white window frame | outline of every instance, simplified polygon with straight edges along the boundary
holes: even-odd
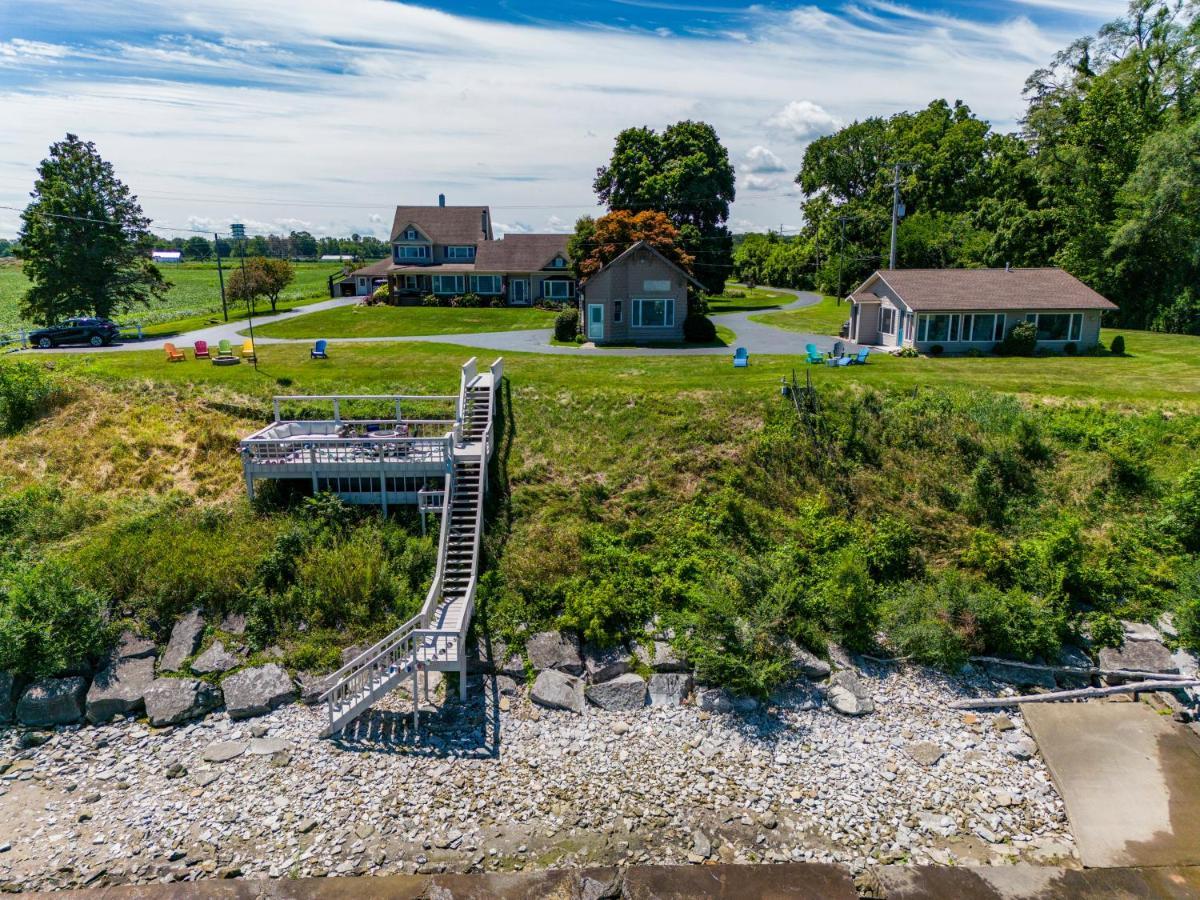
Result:
[[[565,280],[552,280],[548,279],[542,282],[542,294],[544,299],[561,300],[565,300],[572,299],[575,295],[575,286],[573,281]],[[552,290],[553,287],[558,285],[565,285],[565,290],[561,292]]]
[[[632,327],[643,329],[666,329],[674,327],[675,298],[635,298],[631,300],[633,309],[632,316]],[[645,324],[644,310],[647,303],[653,306],[662,305],[664,309],[663,324]]]
[[[1068,316],[1068,328],[1066,337],[1057,339],[1037,337],[1038,342],[1043,343],[1063,344],[1077,342],[1081,339],[1082,333],[1083,313],[1061,312],[1031,313],[1026,315],[1026,320],[1034,324],[1036,330],[1040,335],[1040,319],[1041,315],[1054,316]]]
[[[896,332],[897,309],[889,307],[881,307],[880,312],[880,332],[890,336],[894,336]],[[885,325],[885,314],[890,320],[890,326]]]
[[[418,276],[414,275],[405,275],[405,289],[414,291],[418,289]]]
[[[996,313],[996,317],[995,328],[993,334],[993,340],[998,342],[1003,340],[1006,334],[1007,322],[1007,316],[1003,313]]]
[[[424,244],[418,245],[398,245],[395,249],[395,258],[398,260],[405,260],[418,259],[422,260],[429,259],[429,246]]]
[[[502,294],[502,276],[495,274],[473,275],[469,278],[470,290],[474,293],[482,295],[494,296]],[[487,290],[479,286],[484,279],[491,283]],[[490,286],[494,284],[494,289]]]
[[[414,241],[419,239],[419,234],[416,229],[410,226],[405,233],[405,239],[410,241]]]
[[[475,258],[476,248],[471,245],[450,245],[444,247],[444,258],[451,260],[472,260]]]
[[[566,260],[560,256],[556,256],[549,264],[546,268],[559,269],[564,269],[567,265]]]
[[[432,276],[431,290],[436,295],[457,295],[464,293],[464,276],[461,274],[442,274]],[[441,288],[447,280],[453,281],[456,285],[453,290],[445,290]]]

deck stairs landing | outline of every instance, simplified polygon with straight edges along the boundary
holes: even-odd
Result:
[[[437,563],[434,578],[421,612],[331,676],[332,685],[321,698],[327,703],[328,718],[321,735],[330,736],[342,730],[387,693],[410,681],[412,698],[419,698],[419,676],[431,670],[459,672],[460,697],[466,698],[466,638],[472,618],[479,573],[483,502],[487,487],[487,465],[494,447],[493,413],[496,390],[502,376],[502,359],[480,372],[473,358],[463,367],[453,445],[454,449],[445,481]],[[419,724],[419,702],[413,702],[414,733]]]

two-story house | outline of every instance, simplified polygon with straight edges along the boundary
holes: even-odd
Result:
[[[545,300],[568,302],[575,300],[576,282],[570,271],[566,234],[510,234],[496,241],[493,235],[490,209],[486,206],[446,206],[444,195],[440,195],[438,206],[400,206],[395,212],[391,234],[391,258],[350,273],[340,284],[343,295],[367,295],[383,282],[389,285],[394,302],[416,304],[429,294],[448,298],[469,293],[515,306],[529,305]]]

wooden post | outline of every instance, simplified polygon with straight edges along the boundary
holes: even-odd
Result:
[[[277,423],[281,420],[281,402],[279,397],[273,398],[274,421]]]

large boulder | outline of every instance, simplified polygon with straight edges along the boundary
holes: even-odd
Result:
[[[47,678],[35,682],[25,689],[17,705],[16,716],[20,723],[29,726],[43,727],[78,723],[84,718],[84,703],[89,681],[79,675],[65,678]]]
[[[640,676],[634,673],[626,673],[609,680],[586,686],[585,693],[588,700],[602,709],[610,711],[634,711],[642,708],[646,702],[646,681]]]
[[[237,667],[243,661],[239,655],[227,651],[222,641],[217,640],[210,647],[194,659],[190,666],[193,671],[200,674],[222,673]]]
[[[875,708],[874,702],[866,688],[852,670],[840,670],[831,677],[827,693],[828,702],[835,711],[848,716],[860,716],[873,712]]]
[[[726,690],[719,688],[710,688],[697,692],[697,705],[702,711],[712,713],[727,713],[733,711],[733,702],[731,696]]]
[[[12,672],[0,671],[0,725],[8,723],[12,721],[15,710],[16,679]]]
[[[649,702],[651,706],[672,706],[681,705],[690,693],[692,688],[692,676],[687,673],[655,673],[650,677],[648,685]]]
[[[536,671],[552,669],[566,672],[575,675],[581,674],[584,669],[578,637],[570,632],[547,631],[534,634],[526,641],[526,653],[532,667]]]
[[[802,675],[809,680],[822,680],[830,676],[832,669],[830,664],[793,641],[789,643],[788,649],[792,662],[793,667]]]
[[[160,661],[159,670],[165,672],[180,671],[186,659],[197,651],[204,631],[204,622],[199,610],[194,610],[178,620],[173,627],[169,641]]]
[[[1028,668],[1023,666],[1011,665],[1001,662],[989,662],[983,664],[984,669],[988,676],[996,681],[1024,688],[1039,688],[1049,691],[1056,690],[1057,684],[1053,672],[1043,669]]]
[[[334,686],[334,680],[330,674],[324,675],[317,675],[312,673],[302,672],[297,674],[296,681],[299,688],[301,702],[307,705],[313,705],[320,701],[321,696],[330,688]]]
[[[142,637],[127,629],[121,635],[112,655],[113,660],[119,660],[143,658],[154,658],[156,650],[156,646],[153,640]]]
[[[645,665],[657,672],[688,672],[688,665],[683,656],[674,649],[671,644],[663,640],[654,640],[646,644],[638,644],[636,651],[639,660]]]
[[[1176,662],[1163,644],[1153,640],[1133,639],[1127,638],[1121,648],[1101,648],[1098,653],[1099,668],[1109,670],[1131,670],[1159,674],[1178,674],[1179,670]],[[1106,680],[1116,683],[1123,680],[1119,677],[1106,676]]]
[[[205,714],[220,705],[222,697],[220,689],[197,679],[185,678],[156,678],[144,691],[144,702],[147,715],[152,725],[161,726],[176,724]]]
[[[582,651],[584,668],[588,682],[597,683],[608,681],[629,671],[629,651],[623,644],[607,648],[601,648],[591,644],[585,644]]]
[[[584,682],[578,677],[553,669],[546,669],[539,673],[531,689],[530,697],[532,701],[548,708],[567,710],[578,714],[582,713],[584,705]]]
[[[504,642],[497,639],[485,639],[481,637],[478,641],[474,653],[468,658],[468,670],[472,673],[496,674],[518,679],[523,679],[525,675],[524,659],[519,654],[512,652]]]
[[[295,686],[285,670],[279,665],[273,663],[243,670],[228,677],[222,683],[226,708],[231,719],[240,719],[264,714],[278,706],[294,700],[296,696]]]
[[[145,690],[154,679],[154,660],[152,656],[141,656],[113,661],[96,676],[86,696],[86,718],[93,723],[106,723],[117,716],[135,713],[143,708]]]

